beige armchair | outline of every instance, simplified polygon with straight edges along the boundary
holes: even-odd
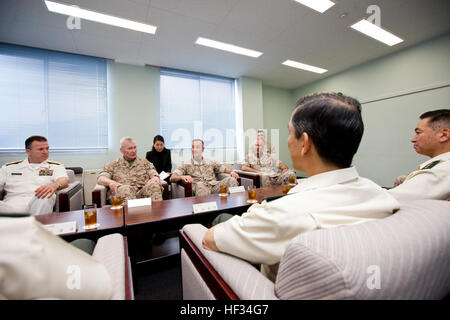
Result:
[[[200,224],[186,225],[180,233],[183,299],[244,299],[248,300],[285,299],[379,299],[387,300],[398,299],[442,299],[449,296],[450,288],[450,279],[448,269],[450,259],[450,201],[419,200],[402,204],[401,209],[396,213],[386,218],[353,225],[317,230],[299,235],[292,240],[281,260],[275,284],[267,279],[252,265],[246,261],[230,255],[206,250],[202,247],[202,239],[207,229]]]

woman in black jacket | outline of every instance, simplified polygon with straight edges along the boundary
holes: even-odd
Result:
[[[153,140],[153,146],[152,151],[146,152],[146,159],[154,165],[159,175],[163,171],[170,174],[172,169],[171,156],[170,150],[164,147],[164,138],[160,135],[156,135]],[[170,177],[165,179],[168,183]]]

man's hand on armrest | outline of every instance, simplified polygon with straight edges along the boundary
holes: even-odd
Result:
[[[176,173],[173,173],[170,179],[170,182],[177,182],[181,180],[182,181],[186,183],[193,183],[194,181],[194,179],[190,176],[189,175],[181,176]]]
[[[118,190],[118,189],[122,184],[119,183],[104,176],[100,176],[97,181],[98,184],[109,187],[110,188],[112,192],[116,193]]]

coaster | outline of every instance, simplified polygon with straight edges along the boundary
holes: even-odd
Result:
[[[99,223],[89,226],[83,226],[83,229],[87,230],[99,228],[98,227],[101,225]]]
[[[113,210],[121,209],[124,207],[121,205],[119,206],[111,206],[112,211]]]
[[[259,201],[255,200],[247,200],[247,203],[256,203]]]

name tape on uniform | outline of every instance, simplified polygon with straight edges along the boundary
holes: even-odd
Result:
[[[193,205],[193,212],[196,213],[211,211],[217,210],[217,203],[215,202],[204,202],[206,203],[194,204]]]

